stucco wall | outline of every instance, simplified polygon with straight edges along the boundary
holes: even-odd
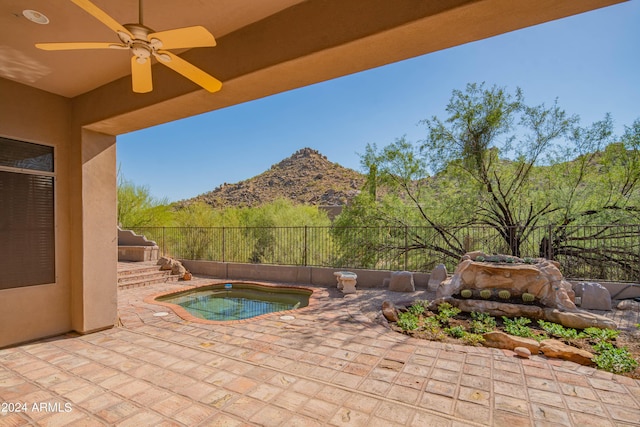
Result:
[[[0,347],[64,333],[73,330],[84,333],[114,326],[117,316],[116,160],[115,137],[81,129],[81,115],[71,100],[0,78],[0,135],[8,138],[54,146],[55,199],[56,278],[54,283],[42,285],[0,290]]]
[[[68,187],[69,185],[69,141],[70,103],[68,99],[57,96],[2,79],[0,79],[0,133],[3,137],[54,146],[55,166],[56,175],[55,190],[56,283],[4,290],[0,290],[0,347],[16,343],[66,332],[71,329],[70,306],[69,239],[70,232]]]

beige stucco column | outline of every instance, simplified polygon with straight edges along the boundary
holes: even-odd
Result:
[[[74,132],[71,167],[72,177],[70,185],[71,207],[70,215],[71,223],[71,319],[72,327],[76,332],[85,333],[111,327],[115,324],[117,316],[117,291],[116,170],[116,137],[82,129]]]

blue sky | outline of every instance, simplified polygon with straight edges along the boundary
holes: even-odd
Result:
[[[529,104],[552,103],[556,97],[561,107],[571,114],[579,114],[584,125],[600,119],[611,112],[618,135],[640,115],[640,0],[633,1],[525,29],[336,79],[190,118],[119,136],[117,140],[117,161],[125,178],[139,185],[147,186],[154,197],[177,201],[210,191],[224,182],[233,183],[255,176],[303,147],[315,148],[330,160],[350,168],[360,170],[358,153],[363,153],[367,143],[375,143],[381,147],[403,136],[414,142],[424,138],[426,129],[418,121],[434,116],[446,118],[444,109],[454,89],[463,89],[468,82],[484,82],[506,87],[511,91],[521,87]]]

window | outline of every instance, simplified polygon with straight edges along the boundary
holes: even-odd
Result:
[[[53,147],[13,140],[0,137],[0,290],[55,282],[54,180],[55,182]]]

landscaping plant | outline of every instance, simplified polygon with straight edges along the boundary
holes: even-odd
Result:
[[[630,372],[634,370],[638,367],[638,361],[636,361],[626,347],[621,348],[617,348],[609,342],[602,341],[593,346],[597,354],[593,359],[593,360],[599,368],[616,374],[620,374]]]

